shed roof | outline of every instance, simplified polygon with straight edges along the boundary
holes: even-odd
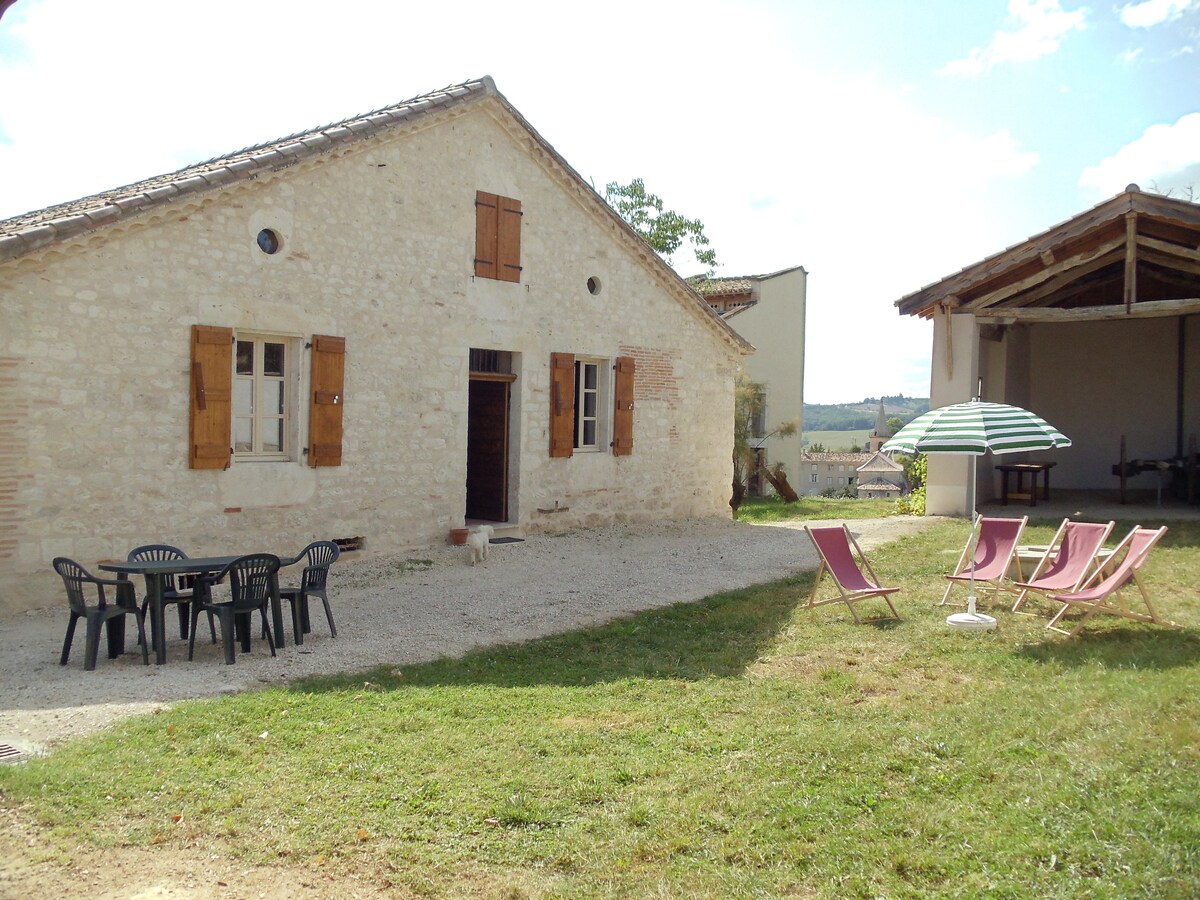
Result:
[[[1068,220],[906,296],[895,303],[901,313],[929,318],[939,311],[967,313],[1009,321],[1048,321],[1128,315],[1176,315],[1200,311],[1200,204],[1142,191],[1132,184],[1125,191]]]

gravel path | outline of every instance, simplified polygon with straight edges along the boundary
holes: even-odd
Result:
[[[535,535],[522,542],[492,546],[489,560],[472,568],[465,548],[441,547],[404,555],[340,561],[332,569],[330,589],[339,636],[330,640],[320,608],[314,609],[314,632],[301,648],[288,643],[273,660],[260,640],[232,666],[223,665],[220,647],[202,638],[190,663],[185,642],[169,640],[167,665],[142,667],[139,653],[108,660],[103,649],[95,672],[83,672],[83,625],[79,626],[68,667],[57,665],[67,617],[65,605],[0,620],[0,742],[29,753],[179,700],[256,688],[308,675],[362,669],[381,664],[406,665],[462,653],[482,645],[516,642],[601,622],[639,611],[776,579],[816,566],[816,555],[799,522],[757,527],[715,519],[654,525],[619,526],[555,536]],[[853,521],[850,527],[865,550],[930,524],[934,519],[893,517]],[[169,635],[177,635],[173,610],[168,609]]]

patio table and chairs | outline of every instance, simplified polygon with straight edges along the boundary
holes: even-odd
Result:
[[[207,576],[225,569],[240,557],[237,555],[211,557],[187,557],[175,559],[149,559],[103,562],[98,565],[101,570],[127,576],[134,575],[144,576],[147,588],[146,601],[151,622],[151,638],[154,644],[155,662],[159,665],[165,664],[167,655],[164,608],[167,603],[166,592],[174,577],[182,575]],[[271,599],[272,624],[277,635],[283,635],[283,621],[281,605],[277,593]],[[294,563],[295,559],[280,560],[280,566]]]

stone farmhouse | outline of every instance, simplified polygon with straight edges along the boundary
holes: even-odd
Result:
[[[805,493],[800,484],[802,443],[799,435],[781,436],[771,433],[779,424],[795,420],[801,429],[803,424],[804,345],[805,337],[807,273],[801,265],[765,275],[705,279],[693,278],[688,281],[735,331],[755,347],[754,355],[745,359],[744,368],[751,379],[764,385],[765,403],[754,443],[761,462],[766,466],[782,462],[791,483],[798,493]],[[771,488],[764,478],[751,482],[748,493],[757,496],[765,495]]]
[[[750,345],[644,244],[485,77],[107,192],[0,221],[0,607],[10,610],[62,602],[51,558],[68,555],[89,567],[144,543],[169,542],[195,556],[264,551],[291,555],[314,538],[336,539],[374,554],[444,542],[450,529],[476,519],[534,531],[728,514],[734,374]]]

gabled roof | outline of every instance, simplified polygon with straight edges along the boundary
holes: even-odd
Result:
[[[731,295],[748,294],[752,289],[756,279],[752,277],[707,278],[702,276],[698,276],[687,279],[687,283],[704,298]]]
[[[687,283],[703,297],[714,297],[744,294],[751,292],[755,284],[784,274],[803,269],[801,264],[766,274],[709,278],[703,275],[692,276],[686,279]]]
[[[855,485],[858,491],[862,491],[879,490],[899,493],[902,489],[898,486],[881,478],[877,478],[865,483],[859,483]]]
[[[0,221],[0,262],[142,213],[188,195],[194,195],[288,167],[301,160],[372,137],[383,130],[487,94],[498,95],[490,77],[451,86],[379,110],[247,148],[125,186]]]
[[[871,456],[863,465],[859,466],[858,471],[896,471],[903,472],[903,466],[893,460],[889,454],[882,451],[876,451]]]
[[[801,462],[847,462],[861,464],[870,458],[870,454],[863,452],[832,452],[828,451],[818,452],[802,451]]]
[[[1088,317],[1113,317],[1123,314],[1175,315],[1200,311],[1200,204],[1141,191],[1135,184],[1124,192],[1075,217],[898,300],[895,304],[901,313],[931,318],[937,311],[966,312],[1008,320],[1047,321]]]
[[[645,251],[641,255],[671,286],[681,301],[698,312],[740,352],[753,352],[753,346],[729,327],[685,281],[681,279],[560,155],[499,92],[490,76],[484,76],[351,118],[270,141],[125,186],[0,221],[0,263],[116,223],[129,220],[170,203],[220,189],[368,139],[393,128],[404,127],[440,111],[492,98],[499,103],[545,152],[556,167],[570,179],[595,212],[602,214]]]

